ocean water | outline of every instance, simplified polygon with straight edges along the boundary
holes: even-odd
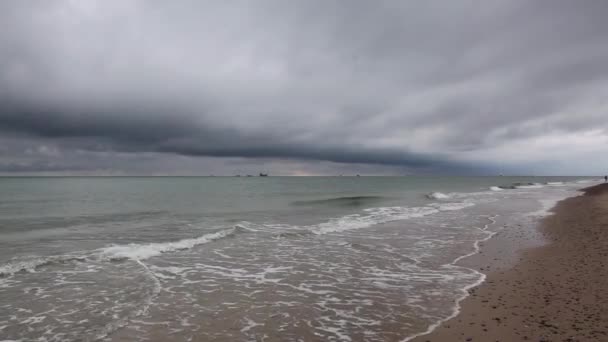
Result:
[[[41,341],[406,341],[454,315],[467,289],[482,282],[486,275],[458,265],[457,261],[477,251],[478,242],[489,238],[506,224],[534,224],[556,201],[577,194],[576,190],[598,180],[567,177],[167,177],[76,178],[0,178],[0,340]]]

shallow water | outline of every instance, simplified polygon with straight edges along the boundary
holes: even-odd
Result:
[[[576,194],[575,190],[585,185],[573,178],[505,177],[370,177],[268,178],[203,177],[199,178],[0,178],[0,335],[3,339],[60,341],[67,340],[215,341],[360,340],[372,341],[405,340],[453,314],[466,289],[484,279],[484,274],[455,264],[455,260],[475,251],[477,242],[488,238],[506,222],[532,224],[538,215],[544,215],[556,200]]]

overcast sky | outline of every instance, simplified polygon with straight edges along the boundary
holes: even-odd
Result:
[[[266,172],[289,175],[328,174],[413,174],[422,173],[493,174],[605,174],[608,167],[608,0],[405,1],[321,0],[166,1],[144,0],[0,0],[0,173],[91,174],[226,174]]]

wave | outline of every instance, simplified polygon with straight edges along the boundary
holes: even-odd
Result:
[[[516,182],[506,186],[499,186],[496,188],[505,189],[527,189],[544,188],[543,184],[530,182],[528,183]]]
[[[331,220],[327,222],[314,226],[311,230],[314,234],[321,235],[325,234],[369,227],[373,225],[384,223],[397,220],[426,216],[440,211],[432,207],[414,207],[410,208],[404,207],[382,207],[376,208],[365,209],[363,214],[354,214]]]
[[[527,184],[516,184],[513,186],[517,189],[536,189],[545,187],[541,184],[537,183],[529,183]]]
[[[510,185],[492,186],[490,189],[494,191],[501,191],[496,189],[506,190],[504,189],[537,189],[545,187],[545,185],[550,185],[554,186],[558,185],[562,185],[565,183],[561,182],[548,182],[541,184],[542,183],[532,182],[526,182],[528,183],[521,182],[517,182]]]
[[[320,235],[364,228],[379,224],[413,218],[422,217],[444,211],[460,210],[474,205],[474,203],[466,202],[457,202],[453,203],[434,203],[421,207],[385,207],[365,209],[363,214],[355,214],[333,219],[323,223],[310,227],[310,231],[316,235]]]
[[[291,203],[292,205],[305,206],[323,205],[344,206],[361,206],[384,199],[384,197],[378,196],[348,196],[344,197],[340,197],[325,199],[311,200],[295,201]]]
[[[0,266],[0,277],[7,277],[18,273],[25,272],[34,273],[37,268],[54,265],[62,265],[71,263],[84,262],[90,260],[86,256],[72,255],[56,255],[58,256],[40,257],[34,257],[22,260],[11,262]]]
[[[447,194],[440,192],[433,192],[426,195],[426,197],[430,199],[449,199],[451,196]]]
[[[114,245],[89,251],[78,252],[70,254],[41,257],[34,257],[7,263],[0,266],[0,277],[5,277],[24,272],[35,272],[39,268],[48,266],[87,262],[132,260],[139,261],[167,253],[191,249],[198,245],[204,244],[241,233],[250,232],[275,232],[279,229],[294,228],[293,226],[265,224],[261,228],[247,222],[243,222],[230,228],[210,233],[197,237],[168,242],[162,242],[142,244],[135,243],[120,245]],[[395,221],[426,216],[443,211],[459,210],[475,205],[469,202],[453,202],[449,203],[432,203],[422,207],[381,207],[364,209],[362,214],[354,214],[332,219],[326,222],[310,226],[298,227],[299,231],[284,231],[277,234],[279,238],[299,237],[311,234],[320,235],[370,227],[374,225]]]
[[[196,238],[185,239],[171,242],[140,244],[117,245],[104,248],[100,250],[102,256],[111,260],[124,259],[144,260],[164,253],[190,249],[198,245],[203,244],[233,235],[242,229],[239,225],[232,228],[223,230],[213,233],[209,233]]]
[[[196,246],[231,236],[249,229],[238,225],[234,227],[212,233],[205,234],[196,238],[185,239],[171,242],[166,242],[143,244],[138,244],[116,245],[94,250],[88,252],[80,252],[72,254],[37,257],[14,261],[0,266],[0,277],[7,277],[19,273],[33,273],[40,268],[49,266],[88,262],[111,261],[116,261],[129,259],[137,261],[144,260],[164,253],[190,249]]]

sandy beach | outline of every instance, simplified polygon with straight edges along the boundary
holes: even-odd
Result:
[[[430,334],[420,336],[412,341],[608,341],[608,184],[602,184],[582,190],[584,195],[563,200],[552,210],[554,214],[543,219],[539,229],[535,232],[524,226],[508,226],[482,246],[479,254],[462,262],[468,266],[477,268],[488,275],[486,281],[478,287],[470,290],[470,296],[461,302],[460,314],[445,322]],[[541,242],[542,246],[530,247]]]

